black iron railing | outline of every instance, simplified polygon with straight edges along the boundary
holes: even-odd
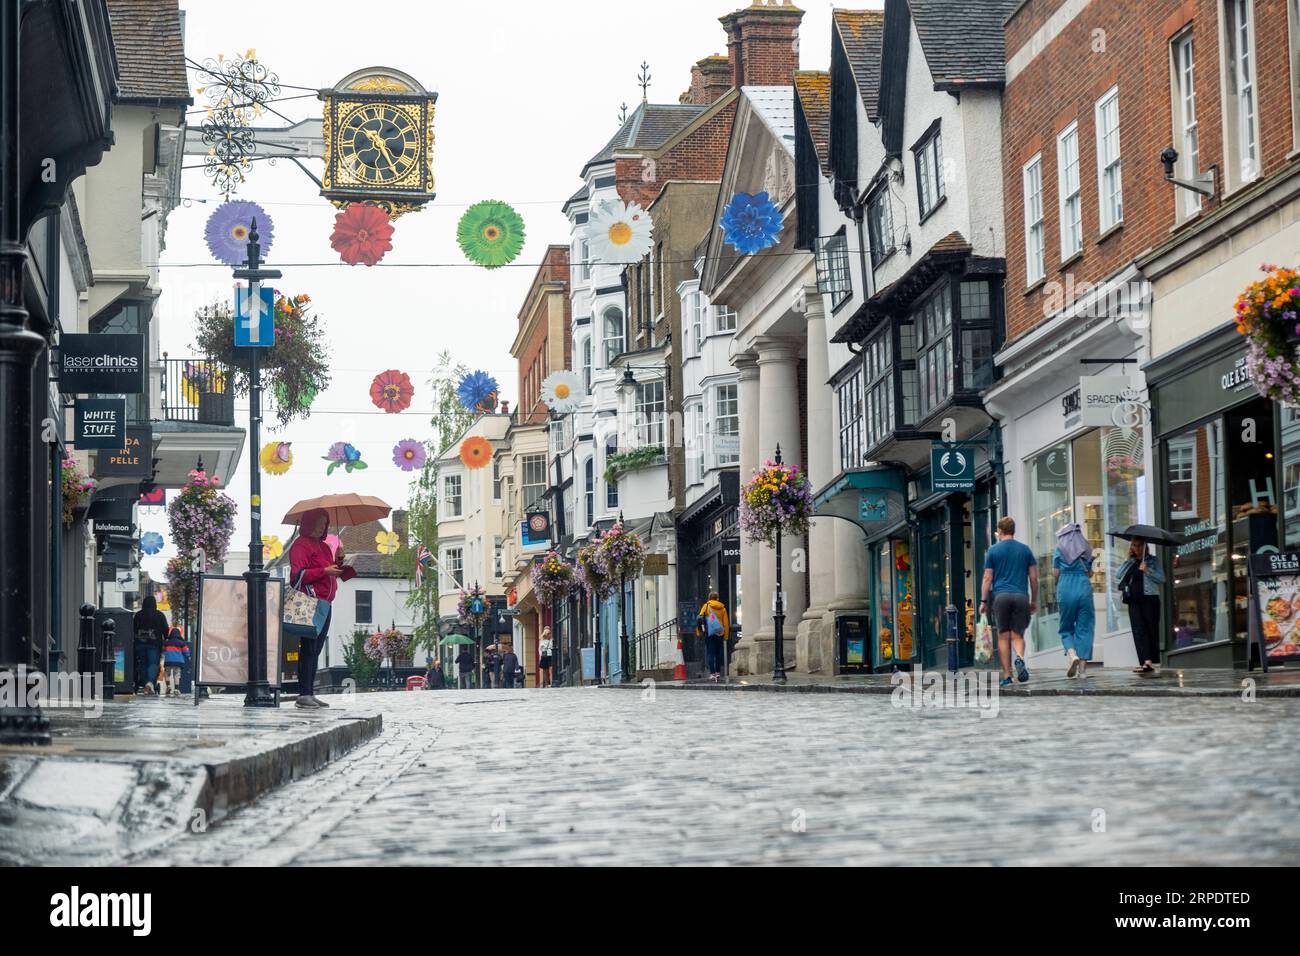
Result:
[[[234,402],[233,373],[223,363],[210,359],[171,359],[164,356],[162,386],[163,408],[163,420],[225,426],[234,426]]]
[[[637,636],[635,640],[635,668],[642,671],[660,669],[662,663],[674,666],[676,662],[672,655],[665,661],[661,661],[660,648],[660,638],[662,634],[678,626],[678,620],[670,620],[651,630]]]

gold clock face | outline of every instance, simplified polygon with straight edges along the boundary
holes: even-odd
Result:
[[[359,104],[342,119],[337,132],[337,151],[340,179],[368,185],[391,185],[401,183],[415,170],[420,156],[420,131],[415,120],[402,109],[390,104]]]

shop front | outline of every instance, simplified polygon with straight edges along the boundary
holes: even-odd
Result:
[[[1182,667],[1229,667],[1246,665],[1248,557],[1256,553],[1300,548],[1300,410],[1282,406],[1257,394],[1247,378],[1245,342],[1232,321],[1147,365],[1157,437],[1157,514],[1163,526],[1182,533],[1187,540],[1176,551],[1162,617],[1166,663]]]
[[[743,623],[743,605],[741,589],[741,543],[738,514],[739,486],[739,471],[729,470],[719,472],[717,485],[686,508],[677,519],[678,577],[677,582],[678,618],[682,623],[683,652],[689,677],[702,676],[705,668],[703,639],[693,633],[693,624],[700,608],[715,590],[730,615],[732,645],[739,639]],[[687,622],[692,623],[689,632],[685,626]]]

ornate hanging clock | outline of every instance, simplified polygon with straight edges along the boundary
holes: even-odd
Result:
[[[321,194],[340,208],[363,202],[379,205],[394,220],[434,199],[435,189],[432,167],[433,123],[437,94],[427,91],[406,73],[385,67],[371,67],[351,73],[331,89],[319,91],[324,104],[322,120],[325,166]]]

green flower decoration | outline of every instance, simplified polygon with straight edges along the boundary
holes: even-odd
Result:
[[[471,206],[460,219],[457,230],[458,243],[469,260],[490,269],[509,264],[520,254],[525,238],[524,222],[512,207],[502,201],[486,200]]]
[[[298,407],[309,409],[317,396],[317,390],[309,384],[303,385],[296,401],[291,401],[284,382],[280,381],[273,386],[273,393],[280,408]]]

